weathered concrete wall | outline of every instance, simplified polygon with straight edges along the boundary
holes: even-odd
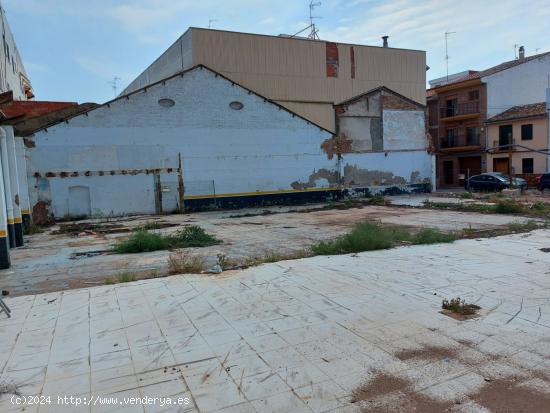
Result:
[[[338,117],[338,133],[343,135],[351,139],[351,152],[378,151],[383,150],[382,111],[382,101],[380,93],[375,93],[345,105],[337,109]]]
[[[336,170],[336,159],[329,160],[321,148],[321,143],[330,137],[330,133],[235,85],[207,69],[198,68],[182,76],[178,76],[144,91],[116,101],[35,134],[35,148],[29,148],[28,172],[32,204],[41,201],[51,204],[51,209],[57,217],[68,215],[74,202],[85,202],[86,196],[83,190],[72,190],[80,199],[70,199],[71,187],[89,187],[90,212],[96,215],[154,212],[154,177],[150,174],[132,175],[134,169],[177,168],[177,156],[180,152],[183,159],[183,174],[187,189],[186,196],[204,195],[204,186],[196,183],[214,182],[217,195],[293,190],[298,182],[310,183],[310,176],[319,169]],[[175,103],[173,107],[162,107],[157,101],[164,98],[172,99]],[[174,182],[175,175],[161,176],[163,186]],[[327,186],[328,180],[313,180],[313,188]],[[229,104],[236,101],[243,103],[242,110],[231,109]],[[105,176],[97,176],[97,171],[105,171]],[[79,176],[70,176],[74,171],[80,171]],[[113,177],[108,171],[119,171]],[[91,176],[84,176],[86,171],[91,171]]]
[[[379,151],[383,149],[382,128],[381,117],[342,117],[340,120],[340,133],[348,137],[352,137],[352,151],[356,152],[371,151]]]
[[[431,155],[424,151],[409,151],[405,152],[379,152],[356,154],[346,154],[343,158],[343,169],[344,185],[354,187],[401,186],[430,182],[432,177],[432,166]]]
[[[420,110],[413,111],[407,110],[394,110],[384,109],[383,114],[383,146],[384,150],[426,150],[428,145],[425,126],[425,116],[424,111]]]

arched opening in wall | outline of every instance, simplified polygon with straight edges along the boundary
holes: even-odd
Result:
[[[91,216],[91,206],[90,191],[88,186],[70,186],[69,189],[68,212],[71,217],[76,217]]]

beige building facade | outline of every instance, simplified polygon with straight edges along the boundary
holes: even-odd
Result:
[[[488,142],[487,167],[488,172],[497,172],[508,173],[509,167],[509,159],[511,158],[512,173],[516,175],[525,175],[528,179],[530,175],[539,175],[547,171],[547,155],[542,152],[548,152],[548,121],[545,102],[535,104],[516,106],[486,121]],[[506,145],[512,145],[510,152]]]
[[[426,53],[422,51],[339,43],[284,36],[271,36],[195,28],[189,28],[185,33],[127,87],[121,94],[126,94],[196,65],[203,64],[217,71],[238,83],[249,88],[329,130],[335,131],[334,105],[380,86],[385,86],[421,104],[425,104],[426,64]]]

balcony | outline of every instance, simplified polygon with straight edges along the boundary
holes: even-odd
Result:
[[[499,138],[498,140],[494,139],[492,141],[492,148],[491,148],[493,152],[503,152],[514,151],[516,150],[514,145],[517,144],[515,140],[511,138]]]
[[[440,150],[448,152],[465,150],[469,151],[479,149],[481,148],[481,135],[473,135],[457,134],[453,136],[448,136],[441,138],[440,143]]]
[[[445,120],[456,120],[474,118],[480,116],[480,105],[478,101],[473,101],[471,102],[459,103],[446,107],[440,107],[440,119]]]

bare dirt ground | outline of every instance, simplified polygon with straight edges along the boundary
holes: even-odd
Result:
[[[190,249],[192,253],[204,256],[209,266],[215,265],[217,254],[223,254],[229,259],[237,261],[274,252],[283,256],[291,256],[319,241],[333,238],[346,232],[357,223],[368,220],[390,225],[400,225],[412,228],[430,227],[448,231],[497,229],[506,227],[511,223],[525,223],[529,218],[507,215],[496,215],[387,206],[364,206],[359,208],[323,210],[324,204],[295,207],[275,207],[229,211],[218,211],[166,216],[147,216],[113,219],[106,221],[82,221],[73,232],[60,231],[60,226],[50,227],[43,233],[26,237],[26,246],[11,251],[12,269],[0,271],[0,286],[11,291],[11,295],[32,294],[78,288],[104,284],[106,278],[127,271],[139,277],[147,278],[167,275],[169,250],[135,254],[113,254],[109,252],[116,241],[125,238],[136,227],[152,221],[161,223],[161,233],[172,233],[186,225],[198,225],[223,242],[219,245],[204,248]],[[419,204],[427,197],[419,196],[395,197],[395,202]]]

